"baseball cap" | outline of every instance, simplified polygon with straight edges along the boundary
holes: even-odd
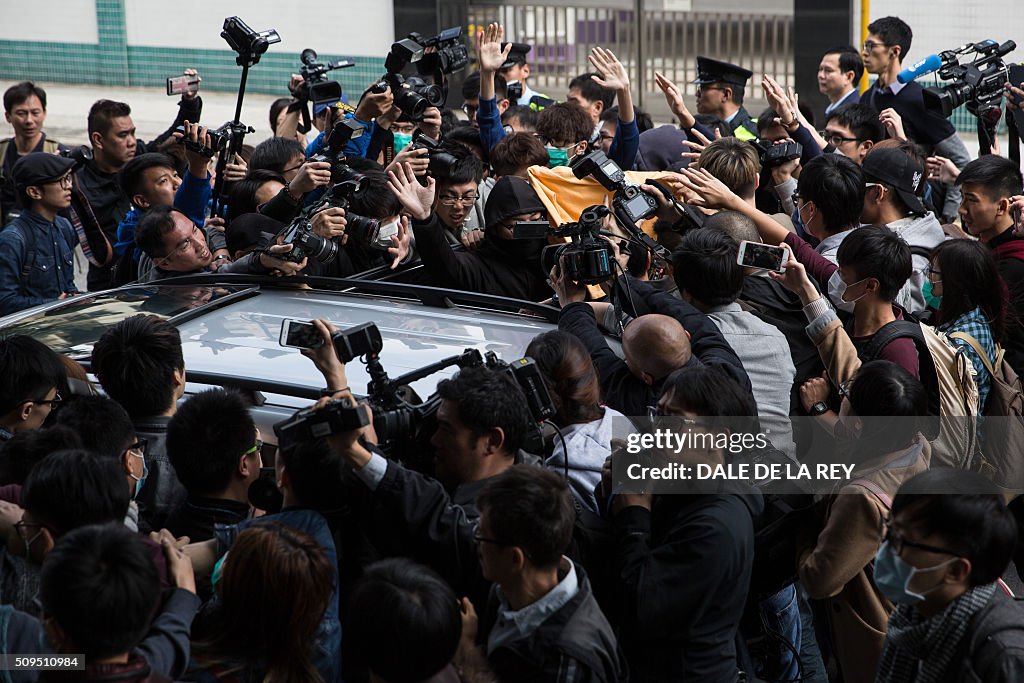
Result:
[[[907,154],[897,149],[883,149],[872,149],[865,157],[862,164],[865,180],[869,182],[876,182],[891,186],[912,214],[923,215],[928,211],[916,193],[924,179],[924,169],[917,161]]]

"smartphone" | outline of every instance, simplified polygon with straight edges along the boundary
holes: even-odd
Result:
[[[1024,63],[1019,64],[1010,64],[1008,74],[1010,83],[1019,88],[1021,83],[1024,83]],[[1014,101],[1019,108],[1012,112],[1016,123],[1019,134],[1024,135],[1024,106],[1024,102],[1019,98],[1015,98]]]
[[[285,319],[282,324],[279,340],[280,345],[287,347],[311,349],[320,347],[324,342],[320,332],[311,322],[292,319]]]
[[[168,96],[170,96],[187,93],[194,93],[198,92],[199,86],[199,81],[198,77],[192,76],[186,76],[181,76],[168,77],[166,80],[166,91]]]
[[[770,270],[781,273],[785,271],[784,265],[786,258],[786,251],[783,247],[767,245],[762,243],[747,241],[742,241],[739,246],[737,261],[740,265],[760,269]]]

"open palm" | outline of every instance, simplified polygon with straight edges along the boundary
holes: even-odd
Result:
[[[611,51],[597,46],[592,49],[588,59],[601,76],[592,76],[593,80],[604,88],[612,90],[628,90],[630,82],[628,74],[624,66]]]
[[[498,71],[507,59],[512,47],[510,42],[502,50],[502,43],[504,36],[504,27],[500,24],[490,23],[485,30],[477,31],[477,52],[480,70],[494,72]]]

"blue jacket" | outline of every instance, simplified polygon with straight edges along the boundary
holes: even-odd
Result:
[[[204,179],[197,179],[186,169],[185,175],[175,195],[174,207],[189,217],[196,224],[202,226],[205,220],[207,206],[212,198],[212,188],[209,181],[209,174]],[[129,247],[134,247],[135,232],[137,224],[144,212],[133,206],[117,226],[117,241],[114,246],[115,253],[119,256]],[[133,257],[137,264],[141,253],[137,249]]]
[[[6,315],[58,299],[63,293],[74,294],[79,293],[74,281],[73,251],[78,241],[70,222],[59,215],[53,223],[31,210],[26,210],[0,232],[0,315]]]

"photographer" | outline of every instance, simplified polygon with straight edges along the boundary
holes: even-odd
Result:
[[[619,282],[630,290],[632,301],[639,302],[646,314],[636,311],[626,312],[638,316],[627,321],[622,330],[623,360],[608,346],[600,329],[594,307],[585,303],[585,289],[553,269],[549,279],[562,307],[558,328],[575,336],[587,347],[597,369],[605,403],[627,416],[643,416],[659,396],[666,377],[683,366],[708,364],[720,367],[749,390],[750,381],[738,357],[713,322],[690,304],[625,275]],[[602,314],[602,323],[610,330],[614,326]]]
[[[431,209],[435,195],[436,181],[431,177],[424,188],[416,179],[408,163],[404,172],[389,172],[389,186],[411,217],[418,253],[435,286],[492,294],[537,302],[548,297],[548,292],[540,262],[540,252],[547,243],[546,239],[512,240],[512,227],[517,221],[539,220],[545,217],[546,209],[527,181],[513,177],[505,177],[497,182],[491,192],[485,208],[486,229],[482,244],[471,252],[455,252],[447,241],[444,229]]]
[[[154,267],[144,281],[160,280],[180,274],[193,274],[211,271],[215,256],[208,246],[207,233],[181,212],[168,206],[160,206],[150,209],[139,223],[136,235],[136,246],[154,262]],[[220,271],[230,273],[295,275],[306,266],[307,258],[297,264],[274,257],[292,250],[292,245],[273,245],[264,252],[250,254],[237,261],[221,266]]]
[[[58,153],[66,149],[62,144],[47,137],[42,129],[46,116],[46,103],[47,99],[45,91],[29,80],[11,86],[4,93],[3,100],[6,119],[14,129],[14,136],[0,141],[0,228],[6,225],[16,211],[17,203],[17,191],[13,181],[13,168],[20,157],[33,152]]]

